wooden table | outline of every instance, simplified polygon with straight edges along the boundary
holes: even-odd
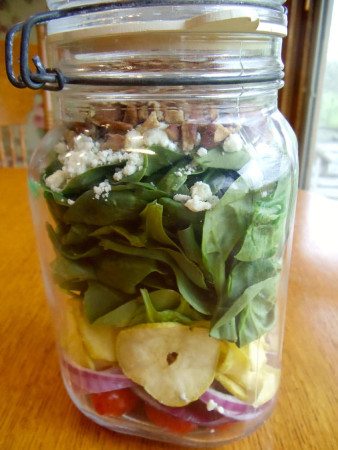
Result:
[[[21,169],[0,169],[0,314],[1,326],[0,349],[1,358],[0,409],[0,450],[72,449],[157,450],[177,447],[112,433],[92,423],[78,412],[66,395],[60,378],[56,353],[54,348],[52,328],[41,279],[26,191],[26,173]],[[338,446],[337,408],[338,318],[338,204],[309,193],[300,192],[290,282],[286,328],[283,379],[277,408],[271,419],[252,435],[234,444],[226,446],[226,450],[336,450]]]

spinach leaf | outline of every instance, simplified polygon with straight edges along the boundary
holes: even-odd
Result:
[[[279,180],[275,191],[268,197],[262,198],[260,193],[256,193],[254,204],[254,212],[252,221],[247,230],[245,238],[242,247],[236,255],[236,259],[243,261],[253,261],[264,258],[268,258],[281,253],[284,243],[286,235],[286,226],[288,214],[290,206],[291,184],[289,176]]]
[[[93,227],[83,224],[75,224],[68,227],[68,231],[59,236],[60,242],[61,240],[62,245],[79,245],[88,243],[88,240],[90,240],[90,234],[93,230]]]
[[[132,294],[136,292],[136,287],[149,273],[157,272],[161,273],[161,270],[157,263],[154,259],[137,257],[136,255],[132,255],[110,254],[110,255],[98,258],[96,261],[96,269],[97,279],[103,283],[116,289],[128,294]]]
[[[248,311],[251,311],[252,315],[256,317],[259,313],[256,309],[261,307],[265,309],[267,317],[270,317],[271,302],[275,302],[276,289],[276,285],[280,268],[276,261],[272,259],[270,260],[261,260],[253,262],[241,262],[236,264],[229,275],[227,287],[227,300],[219,305],[213,319],[213,324],[211,334],[216,337],[237,342],[241,345],[241,339],[239,335],[238,323],[241,319],[241,313],[245,310],[246,321],[249,322]],[[241,334],[243,337],[247,333],[253,333],[251,328],[244,330],[244,321],[241,328]],[[253,304],[257,299],[258,303]],[[261,306],[258,305],[261,300]]]
[[[98,325],[106,325],[115,327],[120,328],[128,326],[134,325],[145,322],[144,305],[138,300],[132,300],[118,307],[112,311],[97,319],[94,323]]]
[[[226,283],[226,265],[229,257],[235,246],[244,236],[251,212],[252,201],[246,184],[242,178],[238,178],[230,187],[214,208],[206,213],[203,229],[202,246],[203,261],[213,279],[218,297],[219,303],[222,303],[225,291]]]
[[[205,172],[205,176],[203,178],[203,182],[209,184],[211,190],[213,194],[221,198],[229,188],[233,182],[239,178],[240,174],[233,170],[209,169]]]
[[[137,247],[145,247],[146,243],[146,232],[136,233],[131,233],[125,228],[121,226],[115,225],[109,225],[107,226],[101,227],[92,232],[91,236],[96,238],[100,238],[103,236],[108,237],[116,235],[121,237],[128,241],[130,245]]]
[[[184,184],[188,178],[187,174],[179,170],[185,168],[188,163],[189,163],[190,159],[184,158],[176,164],[160,179],[158,183],[158,187],[162,190],[166,192],[170,195],[177,192]]]
[[[90,189],[94,186],[103,181],[110,175],[114,173],[116,165],[110,165],[106,166],[101,166],[88,170],[82,174],[74,177],[67,184],[63,190],[62,194],[67,197],[78,195]]]
[[[88,283],[88,288],[84,295],[84,299],[83,303],[84,307],[84,312],[89,322],[92,323],[100,317],[113,310],[120,305],[125,302],[126,298],[124,294],[97,282],[92,281]]]
[[[194,309],[203,314],[210,314],[213,308],[212,301],[208,296],[208,293],[194,284],[182,270],[177,266],[172,258],[162,249],[144,248],[128,247],[109,240],[102,240],[100,244],[106,250],[110,250],[127,255],[138,256],[144,258],[152,259],[166,263],[174,273],[176,278],[177,286],[181,294]]]
[[[212,168],[238,170],[242,168],[250,159],[249,153],[245,151],[227,152],[222,151],[221,149],[216,148],[208,151],[207,156],[197,157],[196,156],[194,160],[195,164],[199,165],[205,168]]]
[[[149,176],[153,174],[163,168],[172,165],[181,159],[185,156],[183,154],[158,145],[154,145],[149,148],[153,153],[152,155],[148,155],[148,162],[147,169],[145,175]]]
[[[156,310],[161,311],[169,309],[174,309],[179,307],[181,299],[179,292],[169,289],[159,289],[161,290],[156,290],[150,293],[151,300]]]
[[[177,233],[179,240],[184,252],[189,259],[195,262],[202,268],[203,268],[202,258],[202,254],[200,246],[197,242],[193,226],[191,224],[188,228],[178,231]]]
[[[192,320],[186,316],[179,312],[174,310],[169,310],[157,311],[154,306],[147,290],[145,289],[141,289],[141,294],[144,302],[147,318],[149,323],[172,322],[178,322],[184,324],[191,324]]]
[[[155,202],[147,205],[145,209],[141,212],[140,217],[142,218],[144,225],[145,233],[148,239],[148,240],[162,244],[171,247],[177,248],[177,246],[168,235],[165,230],[163,224],[163,206]]]
[[[46,226],[47,228],[47,232],[56,252],[67,258],[71,260],[76,260],[84,258],[95,257],[102,253],[102,249],[98,245],[81,247],[67,246],[62,245],[61,241],[51,225],[48,222]]]
[[[187,227],[192,224],[197,228],[202,227],[205,214],[204,212],[193,212],[186,208],[183,204],[166,197],[161,197],[158,201],[163,207],[163,223],[166,228],[175,230],[182,229]]]
[[[238,333],[238,344],[242,347],[257,339],[269,331],[274,326],[276,314],[276,297],[279,278],[277,275],[276,277],[270,278],[261,282],[261,289],[257,295],[254,294],[259,290],[254,288],[254,286],[251,287],[251,292],[246,291],[246,295],[252,298],[247,303],[245,308],[241,312],[237,321]]]
[[[71,261],[64,257],[60,255],[51,263],[51,269],[54,276],[57,282],[62,283],[63,281],[78,282],[92,280],[96,280],[96,275],[94,269],[92,265],[86,262]]]
[[[133,191],[128,190],[124,191],[111,192],[107,199],[100,198],[99,200],[95,199],[93,190],[89,190],[83,194],[76,200],[74,205],[70,206],[64,215],[64,219],[66,223],[81,223],[100,226],[109,225],[113,223],[127,221],[133,221],[139,213],[143,210],[147,203],[147,200],[135,195]]]
[[[58,156],[55,152],[54,154],[55,156],[54,158],[46,168],[44,172],[43,179],[44,179],[51,175],[58,170],[61,170],[62,168],[62,163],[59,161]]]
[[[240,262],[235,265],[230,273],[228,280],[227,295],[230,301],[236,300],[245,290],[247,288],[259,282],[277,275],[280,270],[280,265],[273,259],[267,259],[265,260],[259,260],[252,262]]]

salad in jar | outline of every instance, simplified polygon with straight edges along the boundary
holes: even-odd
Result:
[[[83,121],[68,123],[54,147],[48,166],[42,171],[40,180],[30,180],[31,190],[42,192],[51,215],[46,226],[55,255],[50,267],[53,278],[62,292],[61,346],[63,373],[68,389],[87,412],[101,417],[104,425],[129,421],[135,428],[150,424],[175,434],[227,433],[232,427],[251,427],[271,411],[278,387],[280,371],[274,332],[278,328],[279,314],[278,298],[281,281],[281,273],[294,201],[292,168],[282,138],[276,140],[274,118],[266,116],[237,120],[210,107],[200,111],[175,104],[154,102],[94,104]]]

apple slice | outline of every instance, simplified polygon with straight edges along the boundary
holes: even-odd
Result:
[[[198,399],[209,387],[213,382],[219,354],[219,341],[209,336],[207,329],[190,327],[174,323],[161,323],[159,324],[144,324],[120,331],[116,341],[116,356],[119,364],[125,375],[140,385],[152,396],[162,404],[173,407],[184,406]]]

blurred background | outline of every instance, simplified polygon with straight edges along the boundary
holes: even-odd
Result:
[[[287,0],[285,4],[289,12],[289,34],[284,43],[283,57],[286,66],[285,75],[285,86],[280,95],[280,109],[288,119],[296,133],[300,144],[299,153],[301,170],[300,187],[320,193],[327,197],[338,201],[338,0]],[[47,92],[25,90],[25,95],[18,89],[11,86],[7,80],[4,65],[0,64],[0,166],[25,166],[40,139],[52,126],[50,97]],[[44,0],[0,0],[0,58],[4,59],[4,41],[6,32],[11,25],[26,18],[30,15],[47,9]],[[40,26],[32,38],[31,54],[45,55],[45,35],[43,26]]]

